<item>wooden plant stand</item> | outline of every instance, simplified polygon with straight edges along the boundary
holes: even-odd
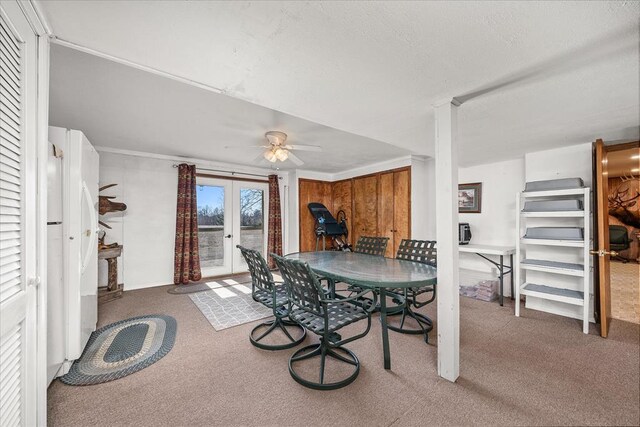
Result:
[[[108,266],[108,282],[106,286],[102,286],[98,288],[98,301],[102,303],[114,300],[122,297],[123,291],[123,284],[118,284],[117,258],[122,254],[123,245],[119,245],[114,247],[99,249],[98,254],[98,259],[106,259]]]

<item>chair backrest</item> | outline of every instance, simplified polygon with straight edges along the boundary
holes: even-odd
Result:
[[[354,252],[378,256],[384,256],[385,254],[389,238],[387,237],[375,237],[361,236],[357,241],[354,250]]]
[[[407,260],[436,266],[437,256],[436,241],[403,239],[400,244],[396,256],[397,259]]]
[[[323,306],[320,301],[323,294],[322,287],[316,275],[311,269],[308,264],[300,261],[287,259],[274,254],[272,254],[285,284],[290,302],[294,305],[319,316],[324,316]]]
[[[628,249],[629,241],[628,232],[626,226],[614,225],[609,225],[609,239],[611,244],[627,246]]]
[[[253,290],[258,289],[269,292],[272,292],[275,285],[272,273],[271,273],[265,260],[262,255],[258,251],[244,247],[240,245],[235,246],[240,250],[247,264],[252,280]]]

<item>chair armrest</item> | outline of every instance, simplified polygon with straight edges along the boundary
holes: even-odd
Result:
[[[373,295],[371,307],[364,310],[370,313],[374,311],[377,305],[377,295],[374,291],[374,289],[366,289],[366,290],[355,295],[351,296],[347,298],[325,299],[321,299],[320,302],[328,304],[331,303],[339,303],[350,302],[355,301],[363,296],[368,293],[371,292]]]

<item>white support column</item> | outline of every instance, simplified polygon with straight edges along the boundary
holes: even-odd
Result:
[[[438,375],[454,383],[459,375],[459,271],[458,232],[458,164],[457,127],[457,107],[459,103],[452,99],[434,104],[435,116],[435,155],[436,189],[436,219],[438,286],[437,310],[438,350]]]

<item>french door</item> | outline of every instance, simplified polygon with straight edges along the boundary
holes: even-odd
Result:
[[[236,246],[239,245],[260,251],[265,257],[267,249],[268,199],[268,183],[241,181],[203,177],[198,177],[197,184],[198,226],[200,261],[203,277],[208,277],[247,271],[247,266]]]

